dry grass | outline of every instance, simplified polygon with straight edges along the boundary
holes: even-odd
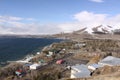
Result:
[[[93,56],[92,60],[91,58],[90,61],[86,64],[91,64],[98,63],[100,60],[100,56]]]

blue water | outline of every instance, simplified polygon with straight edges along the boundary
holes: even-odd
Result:
[[[2,64],[3,62],[16,60],[21,59],[26,56],[26,55],[35,53],[36,51],[40,51],[44,46],[49,45],[54,42],[59,42],[62,40],[58,39],[52,39],[38,38],[0,38],[0,63]]]

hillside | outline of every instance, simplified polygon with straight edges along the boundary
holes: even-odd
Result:
[[[71,66],[73,66],[77,64],[82,64],[87,65],[95,63],[97,63],[104,58],[108,56],[112,56],[115,57],[120,58],[120,52],[119,54],[120,48],[120,35],[113,35],[113,36],[110,34],[96,34],[92,35],[87,33],[77,34],[81,31],[76,31],[76,34],[75,32],[71,33],[63,33],[54,35],[51,37],[59,38],[63,38],[68,39],[70,40],[66,40],[59,43],[54,43],[43,48],[40,54],[36,54],[30,61],[31,64],[38,63],[38,65],[41,60],[43,65],[40,68],[35,70],[31,70],[29,67],[25,67],[26,64],[22,63],[13,63],[7,66],[0,69],[0,79],[3,80],[43,80],[119,80],[120,76],[120,66],[115,66],[111,67],[109,66],[105,66],[96,70],[93,72],[92,72],[91,76],[87,78],[71,79],[70,79],[71,71],[71,70],[66,67]],[[21,76],[16,75],[15,73],[18,69],[22,69],[24,72],[25,73]],[[57,63],[58,60],[63,60],[64,62],[60,64]]]

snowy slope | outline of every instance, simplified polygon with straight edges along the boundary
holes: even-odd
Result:
[[[77,31],[74,32],[78,33],[82,33],[86,32],[91,34],[96,33],[101,33],[106,34],[107,33],[111,33],[116,29],[111,26],[107,25],[98,25],[100,26],[92,27],[85,27]]]

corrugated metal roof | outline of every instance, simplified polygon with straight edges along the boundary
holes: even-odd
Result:
[[[105,58],[99,62],[97,63],[100,64],[112,66],[115,66],[120,65],[120,58],[118,58],[111,56],[109,56]]]
[[[82,64],[80,65],[71,66],[71,68],[77,71],[87,71],[88,70],[86,65]]]
[[[102,65],[98,64],[91,64],[88,66],[94,66],[92,67],[97,68],[102,67]]]
[[[81,65],[76,65],[71,67],[71,78],[79,78],[90,77],[90,72],[87,67],[87,66],[83,64]],[[72,72],[73,69],[75,72]]]

